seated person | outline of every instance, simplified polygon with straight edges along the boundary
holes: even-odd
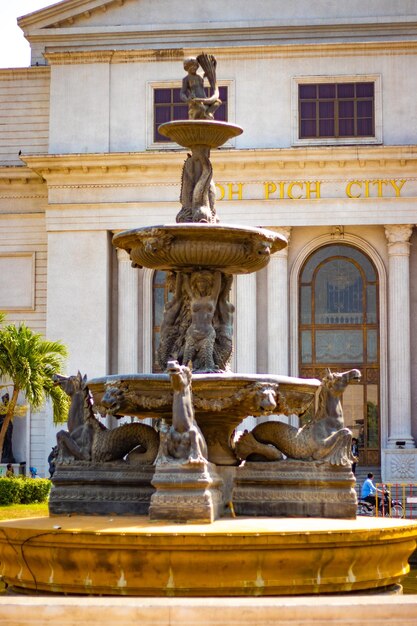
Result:
[[[6,477],[14,477],[14,471],[13,467],[11,463],[9,463],[7,464]]]
[[[381,489],[377,489],[373,482],[373,477],[374,477],[373,473],[368,473],[367,478],[364,482],[362,486],[361,493],[361,499],[368,502],[374,506],[376,506],[376,492],[383,494],[385,492]]]

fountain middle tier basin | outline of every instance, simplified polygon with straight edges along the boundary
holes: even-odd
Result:
[[[265,416],[273,414],[302,415],[312,403],[321,384],[317,379],[303,379],[284,376],[223,373],[220,374],[194,374],[192,380],[193,403],[196,420],[204,435],[208,446],[208,460],[218,465],[237,465],[238,461],[234,453],[231,443],[233,432],[246,416]],[[173,394],[169,374],[133,374],[131,375],[116,375],[88,380],[88,386],[92,393],[96,409],[103,415],[161,418],[171,421]]]
[[[113,237],[113,245],[128,252],[134,265],[159,270],[193,271],[198,268],[217,270],[230,274],[242,274],[255,272],[264,268],[268,263],[271,255],[287,246],[286,238],[275,232],[266,229],[220,224],[192,223],[179,223],[139,228],[120,232]]]
[[[260,416],[273,414],[302,415],[311,404],[321,384],[318,379],[304,379],[275,375],[220,373],[193,374],[192,383],[193,403],[196,414],[213,416],[217,414],[227,415],[235,421],[241,420],[248,415]],[[110,414],[117,417],[128,416],[162,418],[171,419],[173,392],[169,375],[161,372],[161,374],[143,374],[113,375],[91,379],[87,383],[93,395],[95,407],[102,414]]]

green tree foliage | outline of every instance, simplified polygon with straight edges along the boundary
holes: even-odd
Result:
[[[46,400],[50,399],[52,404],[54,423],[66,421],[68,412],[68,397],[59,387],[54,385],[53,376],[61,371],[68,350],[61,342],[48,341],[39,334],[34,332],[22,322],[17,326],[11,324],[3,325],[0,329],[0,377],[12,387],[12,393],[6,408],[6,414],[0,432],[0,459],[2,454],[5,437],[9,423],[13,418],[19,394],[23,393],[27,402],[34,411],[38,410],[42,407]],[[0,323],[4,322],[4,314],[0,314]]]

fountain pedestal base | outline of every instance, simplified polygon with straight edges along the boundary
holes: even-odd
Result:
[[[152,494],[155,490],[151,483],[155,469],[155,465],[130,465],[124,462],[100,464],[79,461],[70,464],[58,466],[53,478],[53,485],[50,496],[49,503],[50,515],[56,515],[75,514],[80,515],[147,515]]]
[[[262,516],[313,517],[354,519],[356,515],[357,499],[354,487],[355,479],[350,467],[330,465],[329,463],[316,461],[287,460],[272,462],[247,462],[236,470],[232,501],[237,515]]]
[[[214,465],[203,461],[199,462],[170,461],[157,465],[152,483],[156,490],[152,497],[149,512],[150,520],[156,521],[193,522],[211,523],[220,516],[223,507],[222,480],[216,473]]]

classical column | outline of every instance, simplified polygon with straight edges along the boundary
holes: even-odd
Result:
[[[118,324],[117,328],[118,342],[118,348],[117,352],[118,360],[118,374],[132,374],[137,372],[138,368],[138,344],[139,340],[138,331],[139,301],[138,276],[138,270],[132,267],[129,255],[124,249],[117,249],[118,269]],[[116,425],[130,420],[124,418],[117,420],[108,416],[108,426],[114,428]]]
[[[267,269],[268,307],[268,373],[275,374],[288,375],[289,371],[289,320],[288,313],[289,309],[288,292],[288,246],[271,256]],[[291,227],[274,228],[270,229],[286,237],[289,243],[291,232]]]
[[[118,372],[121,374],[131,374],[137,372],[138,364],[138,343],[139,341],[138,332],[139,299],[138,278],[138,270],[131,267],[131,261],[128,253],[122,249],[117,249],[118,269]]]
[[[236,285],[236,304],[235,327],[235,338],[234,347],[236,355],[236,373],[256,373],[257,369],[257,328],[256,283],[256,273],[252,273],[247,275],[239,275],[235,277]],[[251,430],[256,424],[256,418],[252,417],[247,417],[239,428]]]
[[[388,242],[389,267],[388,274],[388,321],[389,343],[389,421],[388,448],[396,448],[396,441],[404,441],[406,448],[416,447],[411,432],[410,330],[410,297],[409,264],[410,245],[409,240],[412,233],[412,225],[385,225],[385,232]]]

